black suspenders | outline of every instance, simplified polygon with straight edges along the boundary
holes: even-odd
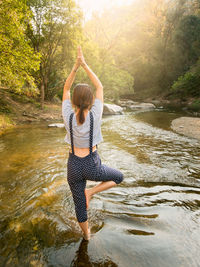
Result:
[[[90,154],[92,153],[93,137],[93,124],[94,122],[93,123],[94,118],[93,120],[93,115],[91,111],[89,111],[90,119],[90,126],[89,141]],[[71,146],[72,150],[72,154],[74,154],[74,150],[73,135],[72,122],[74,113],[71,113],[70,115],[69,122],[70,132]]]
[[[72,121],[74,113],[71,113],[70,116],[69,122],[70,132],[71,146],[72,150],[72,154],[74,154],[73,138]]]
[[[92,153],[93,141],[93,115],[91,111],[89,111],[90,113],[90,130],[89,141],[90,155]]]

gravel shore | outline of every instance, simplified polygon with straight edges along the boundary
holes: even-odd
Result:
[[[171,128],[175,131],[181,134],[198,139],[200,140],[200,118],[186,117],[181,117],[172,121]]]

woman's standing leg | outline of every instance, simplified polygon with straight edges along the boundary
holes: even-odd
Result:
[[[80,227],[82,230],[84,234],[84,238],[85,240],[89,240],[90,238],[90,230],[88,226],[88,220],[85,222],[81,222],[83,223],[78,222]]]
[[[86,181],[79,181],[81,182],[73,183],[69,183],[73,198],[75,207],[75,211],[78,223],[82,230],[84,234],[85,239],[87,239],[89,236],[87,211],[86,206],[86,200],[85,193]]]
[[[80,162],[76,162],[74,165],[74,161],[69,160],[68,162],[67,175],[68,184],[69,184],[72,194],[75,207],[75,211],[78,223],[84,234],[84,239],[89,239],[90,234],[88,228],[87,212],[86,205],[85,189],[86,185],[86,180],[83,179],[81,173],[81,167]]]

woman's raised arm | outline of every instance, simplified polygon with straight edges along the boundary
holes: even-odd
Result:
[[[81,64],[80,51],[80,47],[78,47],[78,50],[76,62],[73,67],[70,74],[69,75],[65,83],[63,91],[63,96],[62,100],[64,101],[65,99],[69,99],[70,101],[70,89],[73,83],[76,73],[76,72]]]
[[[89,67],[86,63],[81,49],[80,47],[80,55],[81,65],[84,69],[86,72],[88,76],[94,85],[96,89],[96,98],[99,98],[103,103],[103,86],[101,82],[96,75]]]

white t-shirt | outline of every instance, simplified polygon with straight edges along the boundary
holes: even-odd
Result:
[[[73,119],[72,121],[73,137],[74,145],[75,147],[84,148],[89,147],[89,138],[90,124],[90,120],[89,111],[88,113],[83,124],[79,125],[77,123],[75,113],[72,107],[71,102],[68,98],[62,102],[62,114],[66,131],[67,131],[67,133],[64,139],[65,143],[71,144],[70,136],[69,121],[70,115],[73,111],[74,113]],[[101,128],[103,109],[103,103],[100,99],[96,98],[90,110],[92,111],[93,116],[94,120],[93,133],[93,146],[103,141],[102,133],[101,132]]]

